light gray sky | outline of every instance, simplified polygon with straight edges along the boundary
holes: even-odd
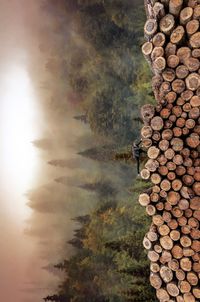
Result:
[[[1,169],[0,178],[0,266],[0,301],[15,302],[27,301],[21,289],[26,287],[25,283],[30,273],[30,265],[31,263],[34,271],[34,264],[35,243],[29,237],[24,235],[25,219],[28,219],[31,213],[25,205],[26,199],[24,195],[30,188],[37,176],[38,161],[36,152],[31,145],[31,141],[37,136],[38,130],[34,125],[37,125],[36,121],[39,117],[37,110],[37,102],[33,88],[27,69],[27,64],[30,59],[30,55],[27,46],[32,43],[31,39],[27,30],[28,26],[27,21],[31,11],[35,12],[34,0],[13,0],[9,1],[5,0],[1,0],[0,3],[0,104],[0,165]]]

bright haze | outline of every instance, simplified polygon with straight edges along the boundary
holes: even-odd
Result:
[[[0,3],[0,70],[0,164],[1,168],[0,181],[0,265],[0,301],[17,302],[30,301],[25,298],[23,288],[28,283],[27,276],[30,270],[30,262],[34,260],[33,256],[35,247],[34,244],[29,237],[24,235],[25,221],[30,218],[31,212],[26,205],[26,200],[25,193],[32,186],[37,175],[38,163],[37,154],[31,142],[37,137],[39,129],[39,123],[38,102],[30,77],[27,67],[30,57],[27,47],[29,43],[30,38],[26,30],[28,21],[27,14],[29,14],[34,1],[13,0],[9,1],[5,0],[1,0]]]
[[[45,40],[47,31],[52,42],[51,31],[48,26],[53,23],[42,11],[41,6],[44,1],[40,0],[0,0],[0,140],[0,247],[0,301],[13,302],[30,302],[41,301],[46,295],[55,293],[58,284],[61,276],[57,274],[49,274],[49,267],[61,260],[71,252],[69,246],[66,252],[66,243],[72,236],[74,227],[71,218],[83,213],[87,198],[82,198],[82,205],[74,201],[75,197],[66,186],[56,183],[55,179],[66,175],[64,169],[54,168],[47,164],[51,159],[64,158],[72,164],[70,156],[77,153],[71,149],[74,143],[74,137],[79,137],[88,130],[80,130],[79,124],[73,120],[73,114],[67,113],[72,117],[59,124],[50,117],[53,115],[45,101],[48,103],[48,93],[50,89],[42,90],[42,82],[46,75],[45,66],[47,59],[45,54],[41,59],[39,46],[41,41]],[[45,154],[36,148],[33,142],[42,139],[53,140],[57,138],[52,149],[48,147]],[[66,136],[71,138],[67,142],[70,146],[66,146]],[[71,203],[66,204],[66,195]],[[63,150],[60,146],[60,142],[64,142]],[[80,164],[75,157],[75,165]]]

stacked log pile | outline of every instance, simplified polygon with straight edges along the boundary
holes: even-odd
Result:
[[[152,85],[157,103],[156,107],[149,104],[142,107],[141,113],[144,123],[141,132],[143,147],[147,149],[148,159],[141,173],[142,179],[150,179],[153,185],[149,191],[140,195],[139,200],[140,204],[145,207],[148,215],[152,217],[152,224],[144,239],[143,243],[148,252],[148,257],[151,262],[150,268],[151,272],[150,283],[156,290],[158,300],[162,302],[168,301],[187,302],[200,301],[200,165],[200,51],[200,0],[145,0],[145,5],[147,16],[147,20],[144,28],[146,41],[142,48],[142,51],[150,65],[153,72]]]

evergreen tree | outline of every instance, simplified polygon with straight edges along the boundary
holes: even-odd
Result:
[[[114,159],[114,155],[115,145],[102,145],[104,146],[99,146],[87,149],[78,153],[80,155],[91,159],[94,160],[102,162],[112,161]]]
[[[117,192],[117,191],[113,186],[111,182],[107,181],[100,180],[92,183],[86,183],[78,186],[81,188],[87,190],[96,192],[99,196],[103,197],[110,196],[116,196]]]
[[[87,122],[87,115],[85,114],[81,114],[83,115],[78,115],[73,117],[73,118],[86,124]]]

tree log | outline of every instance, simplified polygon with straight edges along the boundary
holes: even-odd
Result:
[[[191,260],[187,257],[182,257],[184,258],[180,259],[180,266],[184,272],[185,271],[190,272],[192,268],[192,264]]]
[[[179,290],[176,284],[174,283],[168,283],[167,286],[167,292],[173,297],[177,297],[179,294]]]
[[[139,199],[139,203],[143,206],[147,206],[150,202],[150,198],[148,194],[144,193],[142,194],[140,194]]]
[[[149,148],[147,154],[150,159],[156,159],[158,156],[160,152],[161,151],[157,148],[153,146]]]
[[[193,18],[199,20],[200,18],[200,5],[196,5],[194,8]]]
[[[187,23],[186,27],[186,31],[189,37],[190,37],[198,31],[199,27],[199,21],[197,20],[191,20],[191,21]]]
[[[183,4],[183,0],[170,0],[169,3],[169,12],[173,15],[177,17],[178,15],[179,17],[179,14],[182,8]]]
[[[190,72],[193,72],[198,70],[200,66],[200,63],[198,59],[196,58],[191,57],[186,59],[185,59],[184,63],[186,67],[187,67]]]
[[[155,289],[157,297],[160,302],[194,302],[200,299],[200,291],[199,287],[200,273],[200,159],[200,42],[199,22],[200,18],[200,0],[145,0],[146,2],[148,20],[145,25],[145,34],[148,40],[142,47],[142,52],[149,62],[155,75],[152,80],[152,88],[157,102],[157,106],[147,105],[142,108],[141,113],[144,125],[141,131],[143,148],[147,149],[148,160],[141,172],[142,179],[150,179],[154,187],[148,192],[141,194],[139,198],[139,203],[146,207],[147,214],[152,217],[153,222],[149,231],[145,236],[143,243],[148,252],[148,257],[151,262],[151,271],[150,282]]]
[[[189,72],[188,68],[184,65],[179,65],[176,69],[176,74],[177,78],[182,79],[186,78],[188,76]]]
[[[164,282],[167,283],[171,282],[173,278],[173,274],[172,270],[168,267],[166,266],[162,266],[160,270],[160,275]]]
[[[176,68],[179,64],[180,60],[178,56],[176,55],[172,55],[174,54],[170,55],[167,59],[167,63],[168,67],[172,68]]]
[[[162,281],[159,275],[160,274],[152,273],[150,275],[150,283],[152,286],[153,287],[156,289],[160,289],[162,284]]]
[[[180,24],[185,25],[192,19],[193,13],[193,9],[190,7],[185,7],[180,13]]]
[[[187,89],[194,91],[198,89],[200,86],[200,75],[196,73],[191,73],[186,79],[186,83]]]
[[[159,24],[161,32],[162,32],[166,35],[170,35],[173,30],[175,26],[175,20],[173,15],[172,14],[168,14],[166,15],[160,20],[160,24]]]
[[[152,118],[151,122],[151,126],[153,130],[160,130],[162,129],[164,124],[162,118],[158,116],[157,116],[153,118]]]
[[[189,41],[192,48],[200,48],[200,32],[197,32],[195,33],[191,36]]]
[[[160,19],[165,16],[165,9],[163,4],[159,2],[156,2],[153,7],[153,11],[156,18],[156,19]]]
[[[183,41],[185,34],[185,30],[183,26],[177,26],[172,32],[170,36],[170,42],[174,44],[179,44]]]
[[[166,250],[171,250],[173,246],[173,242],[172,239],[168,236],[164,236],[160,238],[160,243],[162,247]]]
[[[152,37],[157,31],[158,25],[156,20],[154,19],[148,19],[145,24],[144,29],[145,35],[149,37]]]
[[[178,49],[177,54],[177,55],[179,59],[180,63],[184,63],[185,60],[191,56],[191,49],[188,47],[182,47]]]
[[[163,47],[165,43],[166,39],[165,35],[163,33],[159,32],[155,35],[154,36],[152,41],[155,48],[156,47]]]
[[[156,295],[159,301],[169,301],[170,297],[168,293],[165,289],[161,288],[160,288],[156,291]]]

